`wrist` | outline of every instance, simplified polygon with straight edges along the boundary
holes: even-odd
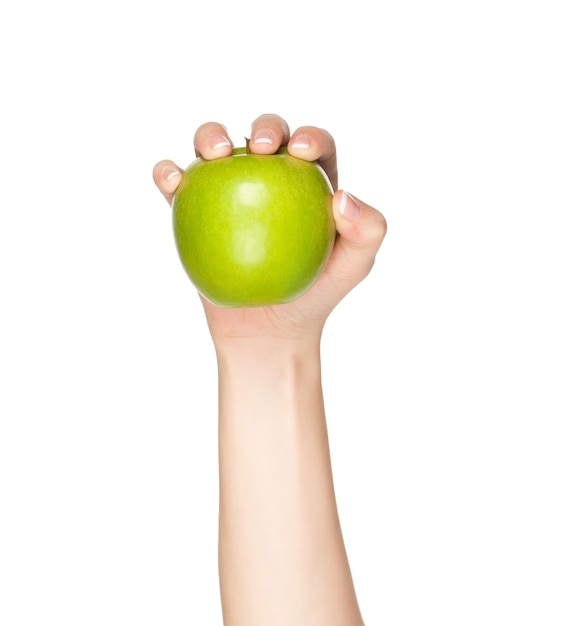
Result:
[[[218,362],[224,361],[233,364],[243,365],[257,363],[264,363],[268,366],[320,356],[321,331],[302,333],[292,337],[263,334],[259,336],[219,336],[212,334],[213,343]]]
[[[219,385],[219,413],[223,421],[229,420],[240,422],[243,435],[247,437],[249,432],[259,432],[260,420],[265,421],[270,414],[276,419],[275,425],[284,421],[296,420],[321,398],[321,367],[319,342],[262,342],[255,346],[252,341],[242,342],[232,341],[217,345],[217,361]],[[253,426],[252,431],[247,425]]]
[[[220,376],[246,377],[255,376],[262,379],[268,376],[272,377],[288,371],[298,371],[307,367],[315,369],[320,367],[320,338],[308,338],[287,341],[262,339],[256,340],[250,339],[246,340],[236,339],[214,342],[216,357]]]

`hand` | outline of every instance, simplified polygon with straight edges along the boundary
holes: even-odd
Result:
[[[381,213],[348,193],[337,189],[337,165],[335,141],[326,130],[308,126],[301,127],[291,134],[287,123],[277,115],[266,114],[257,118],[252,125],[250,147],[252,153],[273,154],[281,146],[287,146],[290,154],[305,160],[318,162],[326,172],[334,189],[333,210],[337,231],[337,237],[330,259],[314,285],[303,295],[290,303],[254,308],[219,308],[201,297],[212,337],[217,346],[230,343],[260,341],[281,344],[292,341],[319,339],[324,324],[329,314],[343,297],[355,286],[365,278],[373,266],[376,254],[384,238],[387,228],[385,219]],[[228,156],[234,147],[224,126],[213,121],[200,126],[195,134],[194,143],[196,154],[207,160]],[[182,170],[170,160],[158,162],[153,171],[154,181],[170,205],[177,187],[181,181]]]

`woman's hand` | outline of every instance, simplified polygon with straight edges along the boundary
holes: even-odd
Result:
[[[276,115],[263,115],[253,122],[249,147],[252,153],[272,154],[285,145],[293,156],[320,163],[334,187],[333,210],[338,233],[331,256],[314,285],[299,298],[286,304],[254,308],[220,308],[202,298],[217,357],[219,384],[219,462],[220,484],[219,537],[219,573],[224,624],[318,624],[363,626],[340,525],[334,491],[321,382],[320,341],[323,325],[335,305],[369,273],[386,232],[386,221],[378,211],[337,188],[336,146],[329,132],[305,125],[291,134],[286,122]],[[198,128],[194,142],[197,155],[210,160],[230,155],[233,145],[223,125],[211,121]],[[183,173],[172,161],[162,161],[154,167],[154,180],[170,204]]]
[[[316,127],[304,126],[291,133],[286,122],[276,114],[266,114],[257,118],[252,125],[250,144],[251,153],[272,154],[281,146],[287,146],[289,153],[301,159],[318,162],[326,172],[334,189],[333,210],[337,231],[337,237],[330,259],[314,285],[303,295],[290,303],[254,308],[220,308],[202,298],[210,331],[216,346],[266,341],[279,344],[319,339],[324,324],[329,314],[341,299],[369,273],[386,232],[386,221],[381,213],[349,193],[337,189],[338,179],[335,141],[328,132]],[[199,127],[193,140],[197,156],[210,160],[230,155],[233,145],[224,126],[215,122],[208,122]],[[182,177],[182,170],[170,160],[158,162],[153,171],[154,182],[170,204]]]

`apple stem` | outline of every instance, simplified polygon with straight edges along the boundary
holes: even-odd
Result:
[[[250,154],[250,150],[249,146],[250,142],[250,138],[245,137],[246,145],[246,154]]]

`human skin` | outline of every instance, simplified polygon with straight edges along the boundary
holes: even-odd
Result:
[[[339,519],[333,480],[321,380],[320,343],[324,325],[331,310],[369,273],[386,232],[386,221],[379,211],[338,188],[335,141],[326,130],[304,125],[291,134],[287,122],[275,114],[264,114],[252,123],[250,151],[270,155],[283,145],[297,158],[320,162],[333,185],[333,210],[338,235],[330,259],[316,282],[303,296],[286,304],[254,308],[219,308],[201,297],[217,358],[219,390],[219,573],[224,626],[363,626]],[[209,160],[229,155],[234,147],[223,124],[209,121],[198,128],[194,138],[195,154]],[[167,159],[158,163],[153,170],[154,182],[170,204],[183,170]]]

